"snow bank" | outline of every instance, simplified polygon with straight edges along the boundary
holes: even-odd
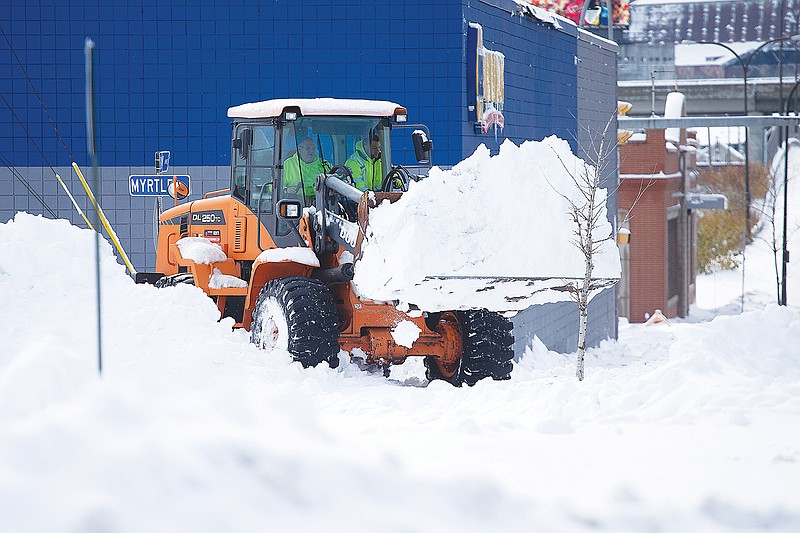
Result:
[[[497,156],[492,157],[485,146],[479,147],[474,154],[447,172],[434,167],[427,179],[411,184],[409,191],[395,204],[385,203],[370,212],[367,240],[363,248],[363,257],[356,262],[354,285],[360,295],[370,299],[413,303],[427,310],[460,309],[467,307],[485,307],[497,310],[521,309],[533,304],[568,300],[568,294],[562,291],[545,291],[516,306],[504,297],[530,293],[549,284],[532,278],[547,278],[556,281],[548,285],[561,286],[564,278],[583,278],[585,261],[573,243],[573,227],[566,197],[577,201],[579,194],[569,174],[581,172],[584,163],[573,155],[567,142],[551,136],[541,142],[528,141],[519,146],[509,141],[503,143]],[[595,257],[594,278],[618,278],[621,271],[615,240],[605,242]],[[603,209],[600,226],[595,231],[595,239],[607,238],[613,232]],[[519,286],[497,298],[492,290],[505,291],[501,278],[523,278]],[[465,279],[466,289],[454,286],[458,282],[453,278],[478,278],[482,280]],[[422,284],[426,278],[447,278],[437,283]],[[598,202],[604,202],[606,190],[598,190]]]
[[[777,303],[777,287],[776,272],[781,270],[784,211],[784,150],[779,148],[771,161],[770,172],[776,182],[768,192],[763,204],[756,197],[753,202],[754,208],[762,210],[753,243],[747,246],[744,272],[745,278],[744,292],[746,296],[744,310],[761,309],[768,303]],[[800,246],[800,207],[797,203],[800,177],[800,142],[790,138],[788,160],[788,179],[787,248],[792,257],[787,266],[787,283],[788,299],[790,303],[797,302],[796,288],[800,286],[800,263],[793,259]],[[698,275],[696,303],[698,308],[739,313],[742,308],[743,270],[741,266],[736,269]],[[770,203],[777,200],[773,214]]]
[[[515,365],[511,380],[457,388],[440,381],[428,384],[419,358],[393,369],[391,379],[364,371],[341,355],[340,367],[304,369],[284,352],[262,353],[250,344],[246,332],[231,330],[232,319],[219,322],[215,304],[194,286],[182,285],[161,289],[133,283],[102,242],[104,374],[97,376],[93,232],[21,213],[0,229],[0,531],[95,532],[253,531],[266,528],[277,531],[698,531],[702,532],[745,531],[797,532],[800,526],[800,358],[800,309],[773,307],[704,324],[621,326],[619,340],[588,351],[585,382],[575,380],[575,354],[556,354],[537,341]],[[410,341],[412,329],[399,324],[398,337]]]

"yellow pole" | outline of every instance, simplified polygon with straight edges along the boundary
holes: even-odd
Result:
[[[94,230],[93,226],[77,203],[75,199],[63,181],[59,174],[55,174],[57,179],[62,188],[68,196],[74,206],[80,215],[84,220],[86,222],[89,229]]]
[[[101,207],[97,203],[93,194],[90,188],[78,166],[74,161],[72,165],[78,176],[85,190],[90,201],[97,212],[100,220],[131,274],[135,276],[136,272],[127,255],[122,247],[116,234],[111,227]]]

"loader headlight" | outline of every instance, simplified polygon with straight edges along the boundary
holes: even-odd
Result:
[[[298,219],[302,217],[302,207],[299,201],[291,200],[281,200],[278,204],[278,213],[280,218],[292,220]]]
[[[395,123],[404,123],[408,121],[408,116],[406,108],[402,107],[396,107],[394,113],[393,112]]]
[[[287,111],[285,114],[285,120],[288,121],[295,121],[297,118],[297,113],[293,111]]]

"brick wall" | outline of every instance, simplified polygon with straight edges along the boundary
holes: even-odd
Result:
[[[677,310],[675,302],[667,302],[667,209],[681,204],[672,194],[680,191],[680,177],[675,175],[679,170],[680,153],[676,150],[672,153],[666,149],[664,130],[647,130],[645,140],[627,143],[620,148],[622,161],[618,198],[620,210],[630,210],[630,317],[631,322],[642,322],[658,308],[667,316],[676,316]],[[640,190],[644,192],[637,201]]]

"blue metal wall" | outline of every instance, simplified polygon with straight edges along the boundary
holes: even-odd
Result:
[[[97,97],[101,166],[149,165],[154,151],[168,149],[181,165],[224,166],[229,162],[227,107],[245,102],[280,97],[345,97],[395,100],[410,110],[412,120],[428,123],[436,140],[436,162],[448,165],[460,160],[482,142],[495,149],[505,136],[519,142],[555,133],[570,141],[575,137],[577,116],[576,68],[577,42],[574,26],[560,29],[513,13],[513,3],[499,0],[499,7],[482,2],[442,1],[367,2],[234,0],[225,4],[208,0],[135,0],[104,3],[92,0],[72,0],[68,6],[45,0],[38,2],[15,0],[0,8],[0,22],[17,58],[5,41],[0,43],[0,89],[45,155],[40,154],[5,104],[0,107],[0,150],[16,166],[69,165],[68,149],[79,164],[86,164],[83,39],[90,37],[97,43]],[[506,127],[499,136],[475,134],[467,109],[465,69],[465,32],[469,21],[483,25],[485,45],[506,55]],[[51,117],[64,139],[65,150],[50,123]],[[16,58],[28,72],[29,83]]]
[[[413,120],[437,125],[437,159],[450,164],[462,158],[459,134],[461,115],[458,104],[463,86],[461,1],[427,2],[387,2],[304,0],[287,1],[235,0],[220,3],[209,0],[135,0],[106,3],[90,0],[72,0],[67,4],[14,0],[0,7],[0,23],[76,161],[86,164],[83,43],[90,36],[97,44],[97,96],[101,166],[150,165],[154,150],[171,150],[175,161],[188,165],[217,166],[229,164],[229,130],[226,109],[233,104],[279,97],[311,97],[326,96],[393,100],[408,107]],[[47,157],[45,162],[5,105],[0,105],[0,149],[15,166],[68,165],[70,160],[7,44],[0,41],[0,88]]]
[[[552,25],[517,13],[515,3],[510,0],[497,0],[493,2],[465,2],[464,15],[465,21],[479,23],[483,28],[484,47],[503,53],[505,57],[505,103],[504,107],[505,127],[496,137],[492,129],[486,134],[475,134],[467,106],[473,103],[464,101],[461,111],[461,133],[463,140],[463,156],[470,155],[481,142],[495,152],[506,137],[519,144],[526,140],[539,140],[550,135],[556,135],[568,141],[575,151],[578,127],[577,80],[577,29],[565,23],[558,29]]]

